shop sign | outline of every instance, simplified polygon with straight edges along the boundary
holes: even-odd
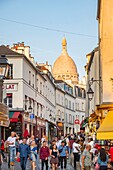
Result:
[[[80,124],[80,123],[79,119],[77,119],[73,122],[76,124]]]
[[[9,113],[8,107],[5,105],[1,103],[0,104],[0,126],[8,127],[10,123],[9,117],[8,113]]]
[[[18,89],[18,85],[16,84],[5,84],[3,88],[3,89],[7,89],[5,90],[9,92],[10,90],[10,92],[15,91],[19,90]]]
[[[30,115],[30,119],[34,119],[35,117],[34,118],[34,113],[31,113]]]
[[[61,123],[60,121],[58,124],[59,127],[62,127],[63,125],[62,121]]]

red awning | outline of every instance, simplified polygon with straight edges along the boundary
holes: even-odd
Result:
[[[18,117],[20,114],[20,112],[13,112],[13,114],[11,118],[10,117],[10,122],[18,122]]]

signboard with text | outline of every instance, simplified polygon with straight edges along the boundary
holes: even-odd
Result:
[[[8,108],[5,104],[1,103],[0,104],[0,126],[8,127],[10,123],[9,116],[9,112]]]

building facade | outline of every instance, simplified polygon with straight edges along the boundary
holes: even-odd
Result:
[[[25,46],[23,42],[22,43],[14,44],[11,48],[8,46],[0,46],[0,55],[6,55],[7,58],[10,65],[10,69],[8,74],[8,78],[4,82],[4,102],[9,108],[10,126],[4,130],[7,132],[5,138],[9,136],[11,131],[16,131],[20,136],[24,136],[25,131],[27,130],[29,135],[38,135],[40,138],[44,135],[46,135],[50,141],[54,136],[58,136],[75,133],[79,131],[81,122],[85,116],[85,112],[81,103],[80,107],[77,111],[76,107],[76,103],[80,103],[83,99],[85,103],[84,97],[79,95],[75,94],[75,86],[71,84],[74,83],[75,85],[75,78],[78,83],[78,76],[77,69],[75,69],[76,73],[75,72],[76,76],[71,79],[67,82],[63,80],[56,80],[53,76],[51,68],[48,64],[41,64],[35,63],[34,58],[30,55],[30,46]],[[79,119],[79,129],[75,124],[75,119]],[[83,89],[82,86],[78,88]],[[76,68],[76,65],[73,66]]]

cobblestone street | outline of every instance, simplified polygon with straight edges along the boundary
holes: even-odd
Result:
[[[16,161],[14,170],[21,170],[20,165],[21,164],[17,162]],[[2,169],[5,170],[9,170],[7,163],[3,163],[2,165]],[[26,170],[31,170],[30,162],[28,159],[27,163]],[[74,169],[70,164],[68,159],[68,161],[67,170],[74,170]],[[37,161],[37,169],[35,170],[41,170],[41,165],[39,161]],[[50,168],[48,169],[50,170]],[[38,158],[38,160],[39,160],[39,159]]]

